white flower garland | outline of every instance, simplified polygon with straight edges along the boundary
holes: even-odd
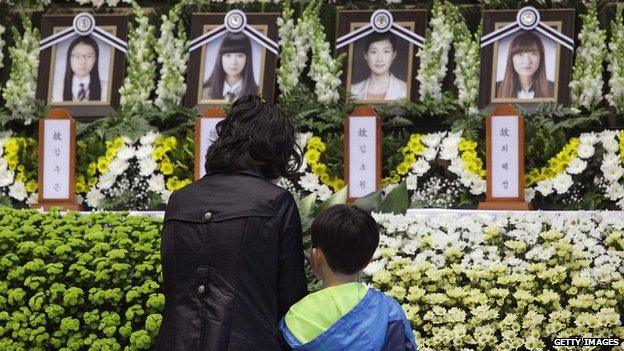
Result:
[[[93,208],[99,208],[101,201],[107,197],[101,191],[111,189],[115,185],[117,178],[125,172],[130,165],[130,159],[135,156],[135,150],[130,139],[123,136],[124,146],[119,149],[114,157],[111,161],[106,172],[100,175],[97,183],[89,189],[86,195],[85,200],[88,205]]]
[[[417,78],[420,83],[419,90],[420,100],[428,99],[439,100],[442,98],[442,82],[447,73],[448,55],[453,39],[453,25],[447,18],[445,10],[439,0],[436,0],[433,5],[432,12],[432,16],[427,31],[425,45],[417,54],[420,59],[420,67]]]
[[[181,104],[182,98],[186,92],[185,74],[189,57],[188,48],[188,42],[180,14],[186,2],[181,2],[176,5],[170,10],[168,15],[163,15],[160,30],[161,34],[155,45],[158,61],[161,65],[160,74],[160,78],[157,85],[155,105],[164,111]]]
[[[277,80],[281,94],[288,94],[294,87],[298,85],[300,76],[306,66],[308,54],[311,46],[311,40],[310,36],[311,30],[309,21],[301,19],[295,24],[293,17],[294,11],[290,5],[290,1],[285,1],[283,7],[282,16],[278,19],[277,23],[279,27],[280,61],[280,66],[277,73]]]
[[[6,143],[13,136],[13,132],[9,130],[0,132],[0,194],[8,196],[20,202],[25,201],[28,205],[37,201],[37,193],[32,194],[28,194],[24,181],[15,180],[15,172],[9,168],[9,167],[4,148]]]
[[[606,31],[601,29],[599,23],[597,16],[596,0],[592,0],[589,5],[587,14],[581,15],[583,26],[581,31],[578,36],[581,43],[577,49],[573,73],[573,79],[569,85],[571,92],[572,102],[575,107],[584,107],[587,109],[591,109],[601,102],[602,98],[602,90],[604,83],[602,78],[603,72],[603,62],[605,58],[607,50],[606,45]]]
[[[135,114],[152,106],[151,93],[154,88],[155,74],[156,69],[154,48],[155,42],[155,26],[149,23],[149,18],[137,4],[133,1],[134,13],[138,25],[133,31],[131,27],[129,38],[128,67],[124,83],[120,90],[120,102],[121,110],[131,114]]]
[[[38,29],[33,28],[31,21],[26,14],[21,14],[24,30],[21,34],[14,26],[13,31],[16,46],[9,48],[9,54],[12,62],[10,76],[2,93],[3,97],[6,102],[6,107],[11,111],[14,118],[22,121],[26,125],[30,125],[37,116],[35,89],[36,90],[39,59],[39,45],[40,37]]]
[[[621,113],[624,111],[624,21],[621,9],[616,8],[615,18],[611,23],[611,40],[609,44],[609,54],[607,58],[609,62],[608,66],[608,70],[611,76],[608,82],[610,92],[606,96],[607,101]]]
[[[160,133],[150,131],[140,138],[140,145],[137,150],[136,156],[139,164],[140,175],[144,177],[149,177],[148,182],[148,190],[160,195],[163,203],[167,203],[172,192],[166,189],[164,175],[158,171],[157,163],[154,160],[152,156],[155,150],[154,144],[160,135]]]
[[[318,201],[323,201],[329,198],[333,195],[333,191],[326,185],[320,183],[319,177],[310,171],[307,158],[303,156],[302,164],[298,172],[300,176],[298,183],[306,192],[316,193]],[[308,142],[313,135],[313,134],[309,132],[307,133],[299,133],[297,136],[296,142],[301,150],[305,150]]]
[[[312,61],[310,67],[309,76],[315,83],[315,93],[319,102],[326,106],[335,103],[339,100],[339,88],[342,83],[340,79],[343,55],[335,59],[332,57],[329,44],[326,40],[325,30],[320,21],[320,9],[322,2],[321,0],[311,0],[303,15],[304,28],[310,28],[311,38]]]
[[[406,186],[408,190],[417,190],[418,178],[421,177],[431,169],[430,163],[436,159],[440,151],[442,139],[446,136],[447,132],[439,132],[437,133],[431,133],[424,136],[421,141],[426,147],[424,151],[420,153],[411,167],[406,178]]]

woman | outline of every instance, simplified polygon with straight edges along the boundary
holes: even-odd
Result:
[[[550,98],[554,97],[554,83],[548,80],[546,74],[544,48],[543,44],[539,37],[534,34],[529,32],[525,32],[512,40],[508,53],[504,78],[501,82],[497,83],[497,98],[516,98],[521,99]]]
[[[397,54],[393,36],[389,33],[374,33],[366,37],[364,58],[370,71],[368,78],[356,84],[351,85],[351,94],[355,95],[355,100],[393,100],[406,98],[407,92],[407,86],[405,82],[395,77],[390,71],[390,69]]]
[[[210,78],[204,82],[202,92],[202,100],[233,100],[241,96],[248,95],[256,95],[258,91],[253,72],[253,61],[251,45],[250,41],[244,33],[229,33],[224,38],[217,55]]]
[[[71,101],[75,102],[98,101],[106,101],[106,94],[108,85],[106,81],[101,80],[99,74],[99,47],[95,40],[90,36],[79,36],[70,45],[67,51],[66,66],[63,82],[56,81],[53,88],[53,101]]]
[[[166,209],[162,235],[162,265],[165,306],[164,316],[156,346],[158,351],[217,350],[281,350],[282,346],[279,336],[278,322],[292,305],[307,293],[303,264],[302,237],[299,213],[291,193],[275,184],[278,179],[298,169],[301,159],[296,149],[294,127],[288,117],[273,104],[265,102],[257,96],[245,96],[235,101],[226,118],[217,125],[218,138],[209,149],[206,158],[206,176],[171,195]]]

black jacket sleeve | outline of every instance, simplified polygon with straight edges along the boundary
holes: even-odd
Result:
[[[295,202],[292,196],[289,192],[285,192],[278,201],[278,208],[276,217],[278,225],[280,226],[278,276],[278,315],[280,319],[282,318],[291,306],[302,298],[307,294],[307,284],[304,269],[304,264],[303,241],[300,215]]]

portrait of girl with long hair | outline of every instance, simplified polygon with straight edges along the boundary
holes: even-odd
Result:
[[[214,61],[213,68],[209,78],[204,81],[202,88],[202,100],[233,100],[246,95],[258,95],[258,85],[255,79],[253,69],[253,59],[252,48],[250,40],[244,33],[228,33],[224,37]]]
[[[71,42],[67,50],[65,61],[65,70],[62,80],[55,81],[53,88],[52,101],[75,102],[106,101],[108,86],[108,82],[100,78],[99,66],[100,54],[100,49],[97,42],[90,36],[80,36]]]
[[[554,82],[547,79],[545,50],[542,40],[536,35],[530,32],[526,32],[516,37],[512,40],[508,51],[504,75],[502,81],[496,83],[496,98],[527,99],[554,98]]]

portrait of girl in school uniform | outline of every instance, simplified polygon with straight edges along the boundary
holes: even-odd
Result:
[[[57,44],[54,48],[51,64],[51,73],[53,77],[50,81],[53,86],[48,90],[52,93],[49,100],[52,104],[59,105],[67,104],[78,105],[108,104],[110,99],[109,83],[112,75],[111,63],[113,59],[114,51],[110,45],[90,35],[85,36],[76,36]]]
[[[499,41],[495,48],[496,57],[494,64],[495,83],[492,101],[497,102],[532,102],[555,101],[556,93],[556,88],[558,53],[558,45],[552,40],[535,31],[524,31]]]
[[[229,33],[207,44],[202,50],[202,72],[200,76],[199,102],[217,102],[226,103],[242,96],[261,94],[263,65],[265,49],[243,32]]]
[[[410,57],[411,45],[394,34],[387,32],[385,33],[372,33],[354,42],[350,50],[348,82],[347,91],[352,95],[356,102],[386,103],[410,97],[410,87],[407,81],[411,73],[412,66]]]

